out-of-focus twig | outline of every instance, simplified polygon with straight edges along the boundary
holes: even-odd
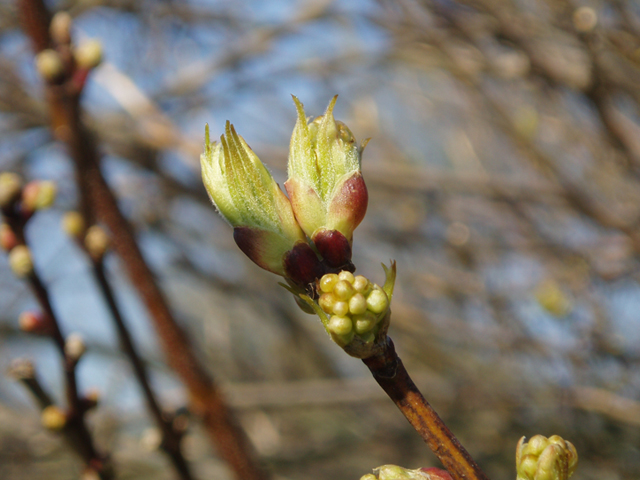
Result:
[[[267,477],[256,461],[246,436],[236,422],[211,377],[198,360],[184,332],[175,321],[168,305],[140,251],[130,225],[118,207],[117,202],[100,169],[100,158],[95,141],[83,123],[80,102],[81,90],[74,90],[73,85],[68,82],[61,85],[47,85],[47,95],[51,113],[52,129],[57,138],[65,143],[76,166],[78,185],[84,202],[81,209],[85,217],[91,219],[95,217],[105,223],[111,232],[113,240],[113,248],[117,252],[147,307],[153,320],[169,363],[182,380],[190,393],[191,409],[202,418],[205,427],[223,459],[227,461],[237,478],[245,480],[262,480]],[[20,0],[18,4],[25,31],[31,36],[35,50],[39,52],[51,43],[49,35],[48,11],[42,0]]]

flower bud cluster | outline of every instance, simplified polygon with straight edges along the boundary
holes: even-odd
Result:
[[[577,451],[571,442],[566,441],[556,434],[548,438],[541,435],[536,435],[525,443],[525,436],[521,438],[517,446],[516,453],[517,480],[566,480],[574,473],[578,459]]]
[[[384,465],[374,469],[375,474],[369,474],[362,476],[360,480],[452,480],[451,475],[446,471],[435,467],[421,468],[413,470],[394,465]]]
[[[384,290],[361,275],[355,276],[350,271],[342,271],[338,274],[331,273],[323,276],[317,284],[321,293],[318,302],[320,307],[329,317],[327,328],[337,342],[343,346],[349,344],[357,334],[365,343],[373,342],[377,333],[377,326],[386,314],[389,308],[389,299]]]

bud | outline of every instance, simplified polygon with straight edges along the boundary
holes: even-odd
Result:
[[[52,49],[45,49],[37,54],[35,58],[36,69],[44,79],[50,82],[54,82],[60,80],[64,73],[65,68],[62,60],[58,52]]]
[[[97,225],[92,225],[87,231],[84,242],[86,248],[89,254],[94,260],[99,261],[104,255],[109,247],[110,243],[109,237],[104,229]]]
[[[269,271],[288,278],[300,285],[307,285],[321,275],[319,260],[307,242],[305,235],[296,221],[290,202],[262,163],[241,136],[237,134],[233,126],[228,121],[219,142],[210,142],[208,125],[205,131],[205,150],[201,157],[203,182],[211,199],[218,211],[234,229],[234,239],[241,250],[256,264]]]
[[[72,18],[70,14],[66,12],[60,11],[53,16],[49,29],[53,41],[58,44],[69,44],[71,40],[71,34]]]
[[[77,362],[86,351],[86,346],[84,341],[81,335],[77,333],[71,333],[67,338],[65,342],[64,349],[65,354],[68,359],[73,362]]]
[[[584,6],[575,10],[573,16],[573,23],[575,28],[578,32],[585,33],[591,32],[596,26],[598,21],[597,15],[594,9],[590,7]]]
[[[395,261],[389,269],[383,265],[386,276],[384,288],[374,284],[362,276],[354,276],[350,271],[326,274],[316,282],[316,289],[320,294],[317,303],[305,295],[299,295],[318,315],[332,339],[349,354],[358,358],[367,358],[372,355],[380,342],[384,340],[389,325],[390,311],[390,304],[393,293],[395,272]]]
[[[73,52],[76,63],[77,66],[82,69],[89,70],[98,66],[102,60],[102,47],[101,42],[95,39],[91,39],[79,45]]]
[[[9,264],[12,270],[17,277],[21,278],[31,274],[33,270],[33,264],[29,248],[24,245],[18,245],[10,251],[8,256]]]
[[[44,316],[41,312],[35,311],[25,311],[20,314],[18,321],[20,329],[25,332],[39,334],[46,333],[49,325]]]
[[[359,480],[452,480],[451,475],[446,471],[435,467],[415,469],[415,470],[405,468],[394,465],[384,465],[373,470],[376,475],[365,475]]]
[[[0,173],[0,208],[5,208],[18,199],[22,188],[22,180],[20,176],[14,173],[8,172]]]
[[[517,480],[566,480],[574,473],[578,458],[575,447],[569,442],[556,435],[547,438],[541,435],[535,435],[526,444],[523,436],[518,443],[516,451],[516,458]]]
[[[330,267],[339,268],[350,264],[353,232],[365,215],[368,201],[367,189],[361,174],[361,155],[367,141],[358,146],[352,133],[346,125],[333,119],[333,110],[338,96],[332,99],[325,114],[308,123],[303,106],[295,96],[293,97],[298,113],[298,119],[291,138],[288,171],[289,177],[285,184],[297,220],[306,235],[313,240],[319,252]]]
[[[54,203],[57,191],[55,183],[50,181],[33,181],[24,186],[22,193],[22,197],[23,207],[28,211],[33,211],[48,208]]]
[[[62,228],[65,233],[71,237],[76,238],[81,238],[84,233],[86,228],[83,216],[79,212],[75,211],[71,211],[66,213],[65,213],[62,219]]]
[[[67,417],[65,413],[58,407],[54,405],[51,405],[44,408],[41,413],[41,422],[44,427],[50,430],[57,431],[62,430],[65,426],[67,421]]]
[[[2,223],[0,226],[0,246],[7,252],[11,250],[18,245],[18,241],[16,235],[8,224]]]
[[[35,368],[33,364],[30,360],[23,358],[19,358],[12,361],[8,370],[7,374],[16,380],[33,380],[35,377]]]

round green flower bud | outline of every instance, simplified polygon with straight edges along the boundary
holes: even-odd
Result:
[[[343,316],[333,315],[329,321],[328,327],[331,332],[337,335],[342,336],[349,334],[352,330],[353,326],[351,319]]]
[[[354,329],[357,334],[361,335],[373,329],[377,323],[376,318],[370,311],[366,313],[361,315],[355,315],[353,318]]]
[[[74,51],[74,56],[76,63],[80,68],[88,70],[94,68],[100,64],[102,60],[102,46],[99,40],[93,39],[79,45]]]
[[[349,311],[349,303],[345,301],[337,301],[333,306],[333,313],[338,316],[344,316],[348,315]]]
[[[14,201],[18,198],[23,185],[21,177],[15,173],[9,172],[0,173],[0,207],[8,206],[10,202]]]
[[[367,290],[370,288],[370,284],[369,280],[365,277],[361,275],[357,275],[354,279],[353,285],[356,292],[361,293],[365,295],[370,292]]]
[[[346,271],[341,271],[338,275],[339,280],[343,280],[348,282],[352,285],[354,283],[355,279],[354,275],[350,272],[345,270]]]
[[[367,301],[362,293],[356,293],[349,299],[349,312],[354,315],[364,314],[367,310]]]
[[[379,314],[385,312],[388,308],[389,304],[387,296],[385,292],[379,288],[375,288],[368,296],[366,301],[368,310],[374,313]]]
[[[334,287],[333,292],[337,299],[346,301],[350,299],[353,295],[355,291],[352,285],[348,282],[344,280],[341,280],[336,283]]]
[[[327,274],[322,277],[320,281],[320,290],[325,293],[332,292],[336,284],[339,280],[338,275],[331,273],[332,274]]]
[[[319,298],[318,302],[320,306],[325,313],[333,313],[333,307],[336,302],[335,296],[331,293],[323,293]]]
[[[79,213],[81,212],[73,211],[65,213],[62,219],[62,228],[65,233],[71,237],[80,238],[84,232],[86,227],[83,216]]]

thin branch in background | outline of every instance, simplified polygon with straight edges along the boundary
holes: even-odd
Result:
[[[109,480],[113,478],[114,473],[108,456],[99,452],[95,446],[94,440],[87,426],[85,418],[88,403],[78,392],[76,373],[76,367],[84,350],[83,341],[72,335],[66,337],[63,333],[60,323],[52,306],[48,290],[33,266],[29,251],[25,241],[25,227],[35,210],[32,206],[25,206],[28,186],[23,189],[16,189],[10,200],[2,203],[2,212],[6,225],[4,229],[3,247],[9,252],[9,260],[15,273],[25,277],[42,311],[43,316],[38,325],[33,325],[32,329],[48,335],[53,341],[63,361],[65,384],[66,408],[64,412],[53,406],[50,398],[35,379],[35,374],[27,374],[25,368],[15,373],[20,374],[21,379],[35,396],[43,410],[43,416],[51,413],[55,415],[55,429],[60,429],[71,446],[82,459],[87,469],[93,470],[101,480]],[[42,187],[41,182],[31,184],[33,191]],[[12,240],[6,240],[10,234]],[[43,423],[47,423],[43,417]]]
[[[157,285],[153,274],[144,259],[135,238],[131,226],[118,207],[117,202],[100,169],[100,158],[95,141],[83,122],[80,99],[87,72],[82,72],[71,59],[66,68],[66,75],[52,82],[47,82],[46,89],[51,115],[51,128],[58,139],[66,143],[71,157],[76,167],[77,183],[81,194],[81,210],[86,219],[98,218],[110,229],[114,248],[147,307],[156,328],[169,364],[182,380],[189,391],[192,411],[202,419],[204,426],[220,455],[229,465],[239,480],[265,480],[267,476],[258,463],[246,436],[237,423],[214,381],[197,358],[185,333],[176,322],[164,296]],[[18,5],[25,32],[31,36],[36,53],[41,53],[46,45],[51,44],[50,25],[44,20],[51,17],[42,0],[19,0]],[[59,45],[62,57],[70,52],[70,45]]]

